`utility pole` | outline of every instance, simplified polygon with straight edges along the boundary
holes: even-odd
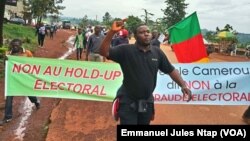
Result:
[[[149,19],[148,15],[153,16],[154,14],[153,13],[149,13],[146,9],[143,8],[142,10],[144,10],[145,14],[146,15],[142,15],[145,17],[145,24],[149,23],[148,22],[148,18]]]

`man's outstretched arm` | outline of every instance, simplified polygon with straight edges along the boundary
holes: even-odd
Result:
[[[106,36],[102,42],[100,50],[100,54],[105,57],[108,57],[109,55],[109,50],[113,36],[114,36],[114,34],[120,30],[121,30],[122,26],[123,26],[125,21],[127,20],[125,19],[121,21],[114,21],[114,23],[113,23],[111,28],[108,32]]]
[[[181,87],[181,92],[182,90],[183,95],[188,97],[187,102],[188,102],[192,99],[192,95],[191,91],[186,85],[184,81],[178,71],[179,70],[174,69],[170,74],[169,72],[169,76]]]
[[[104,39],[101,44],[100,53],[102,56],[107,57],[109,56],[109,50],[111,43],[113,37],[116,32],[111,30],[109,30],[105,38]]]

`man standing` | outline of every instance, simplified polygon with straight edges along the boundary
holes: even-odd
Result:
[[[135,44],[125,45],[121,45],[116,48],[110,48],[110,43],[114,34],[120,30],[123,25],[123,21],[115,21],[107,35],[103,41],[101,45],[101,55],[116,62],[120,64],[124,77],[122,86],[119,89],[117,93],[117,97],[119,101],[118,115],[120,119],[120,124],[125,125],[125,124],[142,125],[148,125],[154,115],[154,105],[153,92],[155,88],[156,84],[157,75],[158,69],[167,74],[179,85],[184,96],[188,96],[187,101],[191,100],[191,91],[187,87],[185,83],[177,70],[174,68],[165,55],[159,48],[151,46],[150,43],[152,36],[149,29],[146,25],[140,25],[135,28],[134,35],[136,40]]]
[[[113,45],[111,46],[117,46],[123,44],[129,44],[128,35],[128,31],[126,29],[122,29],[119,33],[119,36],[113,40]]]
[[[104,37],[105,36],[101,34],[101,26],[95,26],[94,30],[94,34],[92,34],[89,38],[87,43],[87,47],[86,60],[95,61],[99,61],[99,62],[103,61],[103,57],[99,54],[100,52],[100,47],[102,40],[103,42]]]
[[[21,40],[17,39],[13,39],[10,43],[10,51],[5,54],[10,55],[22,56],[29,57],[33,57],[32,53],[28,50],[25,50],[25,49],[21,47],[22,43]],[[5,114],[3,120],[0,121],[0,126],[1,126],[5,123],[10,122],[12,119],[12,106],[13,96],[8,96],[6,97],[5,110]],[[31,102],[35,104],[36,108],[39,109],[40,107],[40,103],[36,97],[29,96],[28,98],[29,98]]]
[[[38,41],[39,47],[43,47],[44,43],[45,36],[47,31],[46,28],[43,23],[42,24],[41,22],[37,28],[36,35],[38,35]]]
[[[81,58],[82,53],[84,46],[84,41],[83,43],[84,39],[84,34],[82,34],[82,29],[78,28],[78,34],[76,36],[73,46],[77,47],[76,48],[76,52],[77,60],[80,60]]]
[[[160,33],[159,35],[158,31],[154,30],[152,33],[152,37],[151,44],[153,46],[159,47],[160,49],[160,44],[161,44],[159,40],[158,40]]]

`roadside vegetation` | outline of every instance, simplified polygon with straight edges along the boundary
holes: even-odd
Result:
[[[33,52],[36,48],[38,46],[37,41],[37,39],[35,33],[35,28],[30,26],[25,26],[13,24],[5,24],[4,23],[3,28],[4,26],[3,31],[4,42],[3,47],[0,48],[0,77],[1,79],[4,75],[4,61],[5,53],[8,49],[9,44],[12,39],[16,38],[21,39],[23,43],[22,47],[29,50]]]

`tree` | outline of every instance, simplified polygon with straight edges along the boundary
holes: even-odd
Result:
[[[96,20],[89,19],[89,24],[93,26],[100,25],[100,22]]]
[[[226,24],[224,28],[224,31],[232,31],[233,29],[233,27],[231,25],[227,24]]]
[[[5,21],[1,19],[4,19],[4,15],[5,7],[6,0],[2,0],[2,2],[0,2],[0,20],[1,18],[0,23],[0,47],[4,46],[3,45],[3,21]]]
[[[166,22],[166,23],[168,26],[169,27],[175,24],[180,21],[184,18],[186,14],[185,9],[187,8],[188,4],[185,3],[185,0],[167,0],[163,3],[166,3],[167,6],[165,10],[161,9],[164,13],[165,16],[164,19]]]
[[[65,8],[65,7],[58,5],[64,1],[62,0],[23,0],[24,6],[24,18],[27,19],[31,18],[31,14],[32,16],[32,18],[37,18],[38,20],[36,21],[41,22],[43,17],[45,17],[48,13],[52,14],[56,14],[59,15],[60,13],[59,11]],[[3,19],[4,17],[5,6],[6,0],[1,0],[0,5],[0,18]],[[0,20],[0,46],[4,45],[3,44],[3,20]]]
[[[116,18],[112,19],[111,23],[113,23],[115,21],[119,21],[123,19],[120,18]]]
[[[49,16],[50,18],[51,23],[54,23],[59,21],[59,17],[56,13],[55,15],[51,15]]]
[[[29,1],[31,0],[23,0],[23,7],[24,5],[23,10],[24,10],[23,13],[23,19],[28,20],[28,24],[31,24],[32,18],[32,14],[30,10],[31,9],[30,6]]]
[[[135,30],[136,26],[142,23],[142,20],[140,18],[132,16],[128,16],[125,27],[128,31],[133,32]]]
[[[89,23],[88,16],[86,14],[82,19],[80,23],[79,24],[80,27],[82,28],[86,27]]]
[[[220,30],[219,27],[216,27],[216,32],[217,34]]]
[[[155,29],[161,33],[166,33],[167,31],[167,27],[166,22],[164,22],[163,18],[157,18],[154,24],[154,28],[152,29]]]
[[[108,13],[110,12],[106,12],[104,16],[103,17],[103,24],[107,26],[110,26],[112,21],[112,18],[110,14]]]
[[[30,12],[33,17],[33,18],[37,18],[37,22],[41,22],[43,17],[46,17],[47,13],[48,14],[54,15],[52,14],[58,15],[60,14],[60,10],[62,10],[66,7],[59,5],[64,1],[62,0],[24,0],[25,2],[25,7],[24,12]]]
[[[225,31],[229,31],[227,32],[233,31],[233,27],[231,25],[227,24],[226,24],[223,29],[219,29],[219,27],[216,27],[216,31],[217,33],[220,32]]]
[[[206,39],[211,42],[216,42],[217,41],[216,34],[214,32],[210,31],[208,31],[207,33],[206,31],[205,39]]]
[[[225,44],[223,45],[230,44],[233,42],[237,43],[238,41],[237,37],[236,36],[237,32],[235,29],[233,32],[233,27],[231,25],[227,24],[226,24],[223,29],[220,30],[219,27],[216,27],[216,33],[215,38],[217,38],[217,39],[220,44]],[[225,35],[225,37],[219,37],[218,34],[222,33],[220,32],[224,32],[228,35]]]

